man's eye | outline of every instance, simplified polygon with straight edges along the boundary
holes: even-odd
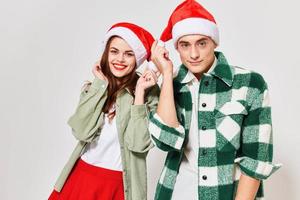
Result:
[[[200,43],[199,41],[199,46],[203,46],[202,47],[206,45],[206,41],[201,41]]]
[[[188,44],[184,43],[180,45],[182,48],[186,48],[190,45]]]

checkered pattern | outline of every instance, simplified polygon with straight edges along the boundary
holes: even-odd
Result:
[[[262,76],[257,73],[236,67],[230,66],[221,52],[216,52],[216,56],[218,60],[217,65],[213,71],[202,76],[199,92],[198,129],[199,142],[198,163],[198,199],[205,200],[231,200],[234,198],[239,178],[242,173],[260,180],[266,179],[280,167],[271,163],[273,147],[272,140],[271,109],[269,103],[268,91],[267,86]],[[186,67],[182,65],[177,76],[174,80],[174,94],[176,105],[177,116],[181,126],[175,129],[168,126],[161,120],[157,114],[152,114],[149,127],[152,139],[159,148],[168,152],[164,168],[161,175],[156,191],[155,200],[171,200],[173,190],[183,154],[183,150],[187,141],[191,120],[192,112],[192,99],[187,84],[182,82],[188,71]],[[263,199],[262,181],[256,199]]]

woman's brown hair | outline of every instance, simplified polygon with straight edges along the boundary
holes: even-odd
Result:
[[[110,70],[108,59],[110,45],[113,39],[119,36],[114,36],[109,39],[107,43],[100,62],[101,70],[108,80],[107,99],[104,105],[102,112],[107,113],[109,118],[112,119],[115,115],[115,109],[113,112],[109,112],[114,104],[115,104],[117,96],[123,89],[127,88],[132,96],[134,96],[134,91],[138,78],[139,78],[135,71],[136,67],[132,70],[132,72],[125,76],[120,78],[115,77]]]

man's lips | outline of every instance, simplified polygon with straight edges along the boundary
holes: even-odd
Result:
[[[199,65],[202,61],[203,60],[199,61],[195,61],[197,62],[193,61],[189,61],[187,62],[194,66]]]
[[[125,65],[117,63],[113,63],[113,67],[117,70],[122,70],[126,68],[128,66],[126,65]]]

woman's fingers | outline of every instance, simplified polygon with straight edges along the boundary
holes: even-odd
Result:
[[[97,61],[94,65],[92,71],[94,75],[94,76],[98,77],[98,78],[103,80],[107,80],[107,79],[103,73],[101,69],[100,61]]]
[[[158,81],[158,77],[155,72],[151,70],[150,72],[152,77],[153,77],[154,81],[157,82]]]
[[[148,71],[145,76],[145,78],[146,82],[150,82],[152,84],[150,85],[154,85],[157,81],[157,78],[154,72],[152,71]]]

